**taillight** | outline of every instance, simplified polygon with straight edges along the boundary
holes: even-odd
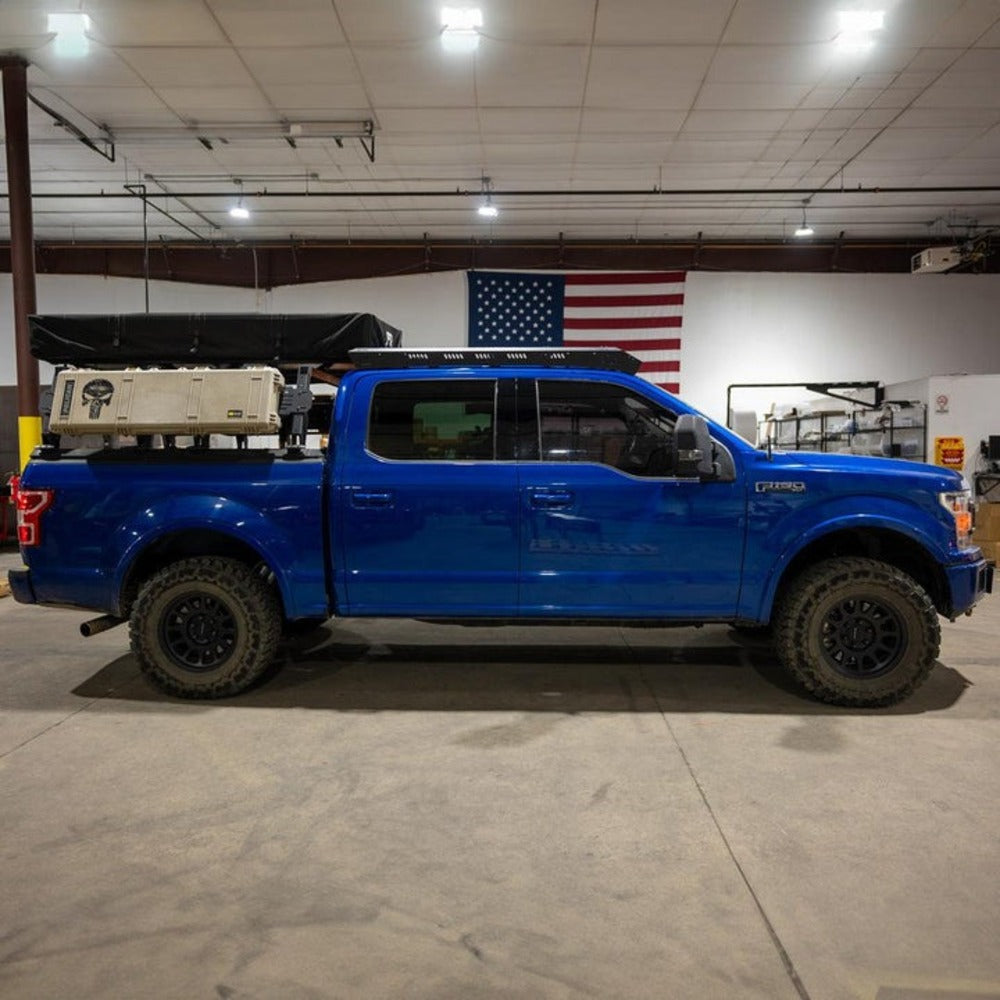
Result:
[[[14,477],[11,481],[11,495],[16,509],[18,542],[23,547],[37,546],[41,541],[40,524],[41,516],[54,502],[54,490],[21,489],[19,477]]]

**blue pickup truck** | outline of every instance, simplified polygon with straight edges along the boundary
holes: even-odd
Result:
[[[232,696],[256,682],[272,665],[283,631],[335,617],[401,617],[464,622],[605,622],[674,625],[719,623],[771,632],[776,655],[799,684],[826,703],[875,706],[903,700],[930,674],[939,650],[938,614],[954,620],[991,590],[993,569],[973,544],[970,495],[959,474],[929,465],[835,454],[767,454],[634,374],[638,362],[619,351],[417,351],[355,350],[335,397],[325,449],[101,448],[92,451],[38,448],[16,487],[23,567],[9,573],[17,601],[102,612],[85,632],[128,621],[133,652],[149,680],[168,694],[195,699]]]

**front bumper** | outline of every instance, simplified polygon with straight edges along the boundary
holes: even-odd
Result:
[[[969,611],[986,594],[992,593],[993,585],[994,566],[983,558],[975,562],[953,565],[947,568],[947,574],[951,597],[951,616],[956,616]]]
[[[25,604],[37,604],[37,599],[30,578],[30,570],[26,568],[8,570],[8,581],[10,585],[12,595],[17,602]]]

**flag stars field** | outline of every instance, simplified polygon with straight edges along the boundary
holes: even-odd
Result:
[[[469,273],[469,346],[619,347],[641,359],[640,375],[673,393],[679,392],[680,354],[685,272],[577,272],[543,275],[513,272],[474,271]]]

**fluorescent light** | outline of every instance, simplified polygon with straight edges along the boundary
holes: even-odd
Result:
[[[842,32],[855,33],[869,33],[873,31],[880,30],[884,27],[885,12],[881,10],[876,11],[855,10],[851,11],[838,11],[838,18]]]
[[[840,31],[834,42],[839,50],[850,52],[865,51],[874,45],[873,33],[883,29],[885,14],[884,10],[851,10],[838,12]]]
[[[483,17],[481,9],[475,8],[465,8],[443,7],[441,11],[441,22],[445,31],[474,31],[483,26]]]
[[[480,216],[488,218],[496,218],[499,213],[497,207],[488,201],[478,207],[477,211]]]
[[[235,219],[246,220],[250,218],[250,211],[241,203],[229,207],[229,215]]]
[[[457,53],[471,53],[477,49],[480,37],[479,30],[483,24],[483,16],[480,8],[465,8],[443,7],[441,11],[442,35],[442,46],[447,51]]]
[[[794,232],[794,237],[808,237],[814,235],[814,231],[807,221],[806,213],[806,209],[810,199],[806,197],[802,204],[802,220],[800,225]]]
[[[86,33],[90,28],[91,23],[88,15],[81,13],[56,13],[47,15],[47,30],[55,34],[54,51],[56,55],[68,58],[79,58],[87,55],[89,48],[89,39]]]

